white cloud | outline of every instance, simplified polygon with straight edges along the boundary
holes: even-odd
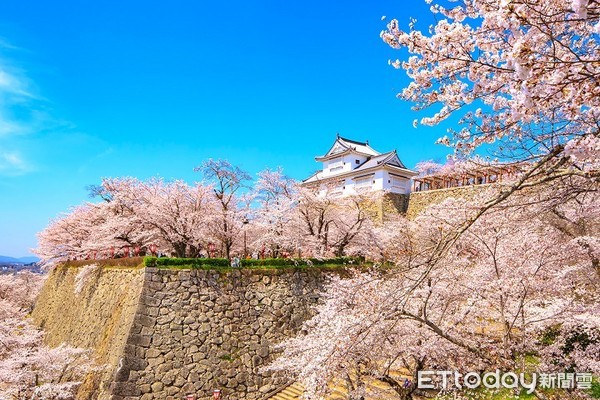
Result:
[[[0,150],[0,174],[3,175],[11,175],[9,176],[21,175],[31,170],[31,166],[27,164],[27,163],[17,151],[8,151]]]
[[[52,103],[39,94],[34,81],[29,77],[27,73],[12,56],[23,56],[27,51],[13,46],[0,36],[0,178],[10,176],[17,176],[36,171],[44,170],[44,154],[40,157],[45,142],[51,143],[66,142],[62,149],[69,148],[76,148],[79,156],[84,146],[100,146],[97,139],[77,131],[77,127],[69,121],[58,118],[52,111]]]
[[[13,45],[7,40],[3,37],[0,37],[0,48],[11,50],[18,50],[19,48]]]
[[[23,81],[18,77],[12,74],[7,71],[5,66],[0,66],[0,90],[3,96],[4,97],[8,96],[25,97],[32,97],[25,89],[25,85]]]
[[[40,112],[42,101],[30,92],[27,78],[16,70],[10,68],[5,61],[0,58],[0,139],[4,138],[11,135],[17,135],[30,133],[42,115]]]
[[[4,116],[2,111],[0,108],[0,138],[9,136],[10,135],[25,133],[25,126],[19,123],[14,121],[10,121],[10,119]]]
[[[5,53],[18,49],[11,45],[4,39],[0,37],[0,176],[8,176],[21,175],[32,170],[31,166],[18,143],[20,137],[38,132],[44,129],[52,118],[44,111],[47,106],[44,100],[35,95],[32,89],[33,85],[31,81],[27,76],[16,64],[5,57]]]

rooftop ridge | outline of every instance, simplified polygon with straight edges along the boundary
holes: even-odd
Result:
[[[343,140],[343,141],[351,143],[360,145],[367,146],[369,145],[368,140],[364,142],[362,142],[346,138],[339,135],[339,132],[337,135],[337,138]]]

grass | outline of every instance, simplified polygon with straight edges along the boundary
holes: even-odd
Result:
[[[480,400],[512,400],[516,399],[523,400],[532,400],[537,399],[534,394],[529,394],[523,389],[516,397],[512,390],[508,389],[501,389],[491,390],[493,389],[480,388],[480,389],[464,391],[460,392],[461,399]],[[455,398],[453,394],[447,394],[440,397],[440,399],[447,400],[453,399]]]
[[[600,399],[600,383],[596,378],[592,383],[592,387],[588,392],[592,398],[596,399]]]
[[[264,273],[280,271],[322,271],[343,272],[348,267],[368,268],[372,264],[356,258],[345,257],[326,259],[311,259],[312,266],[308,264],[305,259],[279,259],[241,260],[241,267],[233,268],[228,259],[204,258],[131,257],[127,258],[67,261],[61,265],[67,268],[79,268],[86,265],[95,264],[106,269],[132,269],[148,267],[173,270],[210,270],[222,272],[230,272],[234,270],[249,270]]]
[[[143,261],[145,266],[150,267],[155,267],[163,269],[189,269],[212,270],[219,270],[228,271],[237,269],[266,270],[290,270],[288,269],[301,270],[316,269],[323,270],[342,269],[349,266],[357,266],[361,265],[360,260],[356,259],[348,258],[318,259],[310,259],[311,265],[308,264],[306,260],[282,259],[241,260],[241,267],[237,268],[231,267],[230,262],[226,259],[188,258],[167,258],[145,257]]]

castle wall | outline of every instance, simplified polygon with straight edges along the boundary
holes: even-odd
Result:
[[[77,347],[93,349],[93,355],[99,364],[105,365],[103,372],[98,374],[90,374],[82,386],[81,390],[83,398],[101,398],[108,392],[111,379],[121,359],[138,304],[144,277],[143,268],[120,267],[100,268],[90,277],[80,293],[76,293],[76,276],[82,268],[58,266],[49,274],[32,313],[33,322],[44,329],[46,343],[52,347],[65,343]]]
[[[383,196],[382,203],[382,213],[383,219],[392,215],[397,214],[404,214],[408,211],[410,195],[406,194],[391,193],[387,193]]]
[[[199,399],[209,399],[213,389],[219,388],[232,400],[242,399],[257,400],[286,383],[286,378],[259,371],[261,367],[270,362],[277,354],[274,346],[298,332],[303,321],[311,317],[331,272],[317,268],[255,269],[225,270],[168,269],[104,266],[89,277],[81,292],[76,294],[76,277],[83,267],[78,265],[56,267],[49,275],[32,314],[33,321],[45,330],[47,344],[56,346],[64,342],[74,346],[92,349],[99,363],[107,366],[102,372],[90,374],[82,386],[78,399],[180,399],[189,394],[196,394]],[[372,212],[382,218],[404,212],[412,219],[429,206],[450,197],[470,199],[485,186],[464,187],[413,193],[409,195],[387,194]]]
[[[215,271],[147,268],[114,269],[106,268],[87,284],[81,295],[74,294],[74,279],[80,267],[58,267],[50,275],[33,313],[34,321],[45,329],[48,343],[53,346],[63,342],[76,346],[92,348],[99,359],[108,364],[106,372],[88,379],[96,384],[93,388],[89,382],[80,390],[79,399],[182,399],[188,394],[196,394],[198,399],[209,399],[213,389],[221,389],[228,399],[261,399],[286,383],[286,378],[258,370],[278,354],[273,346],[297,333],[303,321],[313,315],[312,307],[317,304],[329,273],[317,269],[252,269]]]
[[[493,185],[474,185],[468,186],[418,192],[411,192],[410,195],[407,206],[406,213],[407,218],[412,219],[431,205],[440,203],[446,199],[451,198],[458,198],[468,200],[473,199],[474,196],[484,190],[491,187]]]

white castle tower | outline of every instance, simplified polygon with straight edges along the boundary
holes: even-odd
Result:
[[[372,191],[381,191],[386,193],[403,194],[409,194],[411,187],[411,178],[418,173],[406,168],[398,156],[396,150],[384,153],[380,153],[372,148],[368,142],[360,142],[344,138],[338,134],[334,143],[326,154],[315,159],[322,164],[322,169],[303,181],[302,186],[318,188],[322,193],[334,196],[344,196]]]

